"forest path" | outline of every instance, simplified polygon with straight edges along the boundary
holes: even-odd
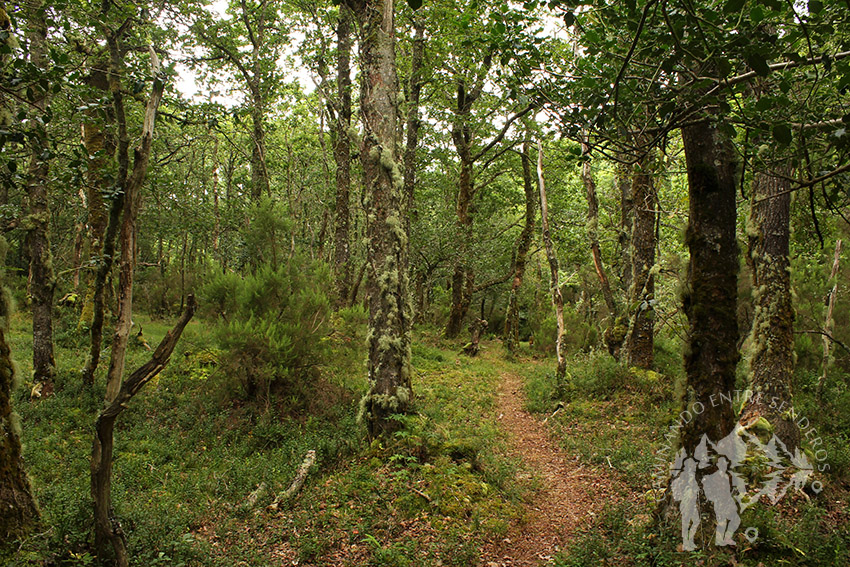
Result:
[[[497,394],[497,410],[500,426],[509,438],[509,455],[519,459],[528,470],[539,478],[541,486],[526,507],[526,521],[513,526],[505,537],[486,546],[483,551],[481,564],[485,567],[523,567],[549,564],[555,554],[565,549],[573,533],[583,524],[592,519],[611,498],[615,492],[612,481],[603,473],[566,454],[548,434],[546,425],[525,409],[526,401],[523,377],[507,371],[502,376]]]

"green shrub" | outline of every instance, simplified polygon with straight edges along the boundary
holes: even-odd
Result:
[[[330,301],[324,290],[330,289],[330,274],[325,266],[296,257],[276,268],[265,266],[243,278],[233,274],[222,274],[213,278],[205,288],[204,295],[221,317],[217,335],[222,352],[220,368],[228,383],[236,386],[247,399],[269,403],[271,392],[280,394],[293,405],[298,405],[308,391],[310,381],[316,378],[316,367],[322,364],[327,354],[327,338],[330,332],[331,314]]]

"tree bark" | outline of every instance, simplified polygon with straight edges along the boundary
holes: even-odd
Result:
[[[548,210],[543,171],[543,152],[542,143],[538,139],[538,152],[537,169],[541,209],[542,231],[543,238],[550,269],[550,287],[557,323],[556,353],[557,357],[556,383],[559,396],[564,394],[566,370],[566,356],[564,351],[565,329],[563,310],[563,299],[560,288],[559,275],[559,263],[551,236],[548,215]]]
[[[39,514],[25,470],[21,453],[20,428],[19,417],[12,411],[12,394],[15,370],[8,338],[8,324],[11,314],[8,292],[2,291],[0,295],[0,541],[7,542],[24,535],[35,525],[39,518]]]
[[[530,143],[527,139],[522,146],[521,161],[525,199],[525,222],[517,244],[517,248],[514,265],[513,276],[506,314],[505,329],[505,344],[508,351],[513,352],[519,342],[519,316],[518,293],[523,282],[528,252],[531,248],[536,210],[535,201],[536,203],[534,183],[529,152]]]
[[[655,170],[655,163],[652,150],[648,150],[635,165],[631,192],[632,206],[631,263],[631,285],[629,291],[630,314],[626,342],[627,365],[647,369],[651,368],[654,362],[654,293],[655,273],[652,269],[655,263],[656,245],[657,195],[653,177]]]
[[[751,335],[749,384],[752,391],[760,394],[749,399],[738,421],[746,427],[763,418],[772,426],[775,433],[792,453],[800,445],[800,430],[788,411],[792,406],[792,391],[794,344],[789,250],[791,182],[792,168],[788,165],[782,165],[766,173],[759,172],[755,176],[751,192],[750,247],[753,264],[753,285],[755,309]]]
[[[393,0],[344,0],[358,18],[360,25],[360,54],[362,65],[361,115],[364,127],[361,154],[365,182],[364,205],[367,221],[366,225],[368,277],[366,290],[369,306],[369,390],[361,401],[361,415],[366,420],[369,436],[374,437],[388,435],[401,428],[401,423],[392,416],[406,412],[411,398],[410,344],[411,312],[406,266],[407,236],[403,219],[406,213],[403,179],[396,150],[398,114],[398,80],[396,72],[394,15]]]
[[[352,46],[351,29],[351,13],[345,5],[341,5],[337,30],[337,88],[338,108],[336,114],[335,129],[334,158],[336,166],[336,203],[334,237],[334,254],[337,288],[337,307],[349,306],[352,274],[350,244],[350,212],[351,160],[349,130],[351,126],[351,99],[350,54]]]
[[[90,464],[90,488],[94,504],[95,518],[95,545],[98,557],[102,561],[110,561],[110,547],[114,555],[111,559],[119,567],[127,567],[129,563],[126,537],[112,507],[111,492],[115,422],[132,398],[152,379],[164,369],[184,329],[194,314],[196,307],[194,296],[189,295],[186,308],[175,326],[164,337],[149,361],[135,371],[122,383],[112,399],[107,399],[107,405],[97,417]]]
[[[695,403],[703,404],[703,412],[690,411],[694,417],[680,428],[680,445],[690,456],[705,437],[716,443],[731,432],[735,424],[733,408],[727,403],[712,404],[710,400],[735,390],[735,367],[740,355],[736,347],[738,334],[736,313],[737,293],[738,251],[736,236],[736,194],[738,161],[731,141],[708,118],[682,128],[682,133],[689,188],[689,225],[686,239],[690,253],[689,271],[690,291],[683,301],[689,322],[689,331],[685,357],[687,387],[683,410],[692,410]]]
[[[28,285],[32,301],[33,333],[33,381],[42,385],[42,393],[52,392],[55,367],[53,340],[53,303],[55,282],[49,236],[50,215],[48,193],[49,163],[46,124],[34,121],[35,125],[34,135],[30,136],[31,154],[27,178],[27,188],[28,209],[24,224],[25,230],[25,246],[30,258]],[[30,62],[44,73],[47,69],[47,27],[45,11],[41,4],[27,6],[27,35]],[[31,106],[37,113],[45,114],[48,104],[48,95],[41,85],[33,86],[34,97]]]

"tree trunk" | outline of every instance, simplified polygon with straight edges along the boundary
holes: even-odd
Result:
[[[7,335],[11,311],[8,293],[4,291],[0,293],[0,542],[8,542],[27,533],[39,519],[38,511],[24,467],[21,453],[20,420],[12,411],[12,394],[15,370]]]
[[[689,188],[689,225],[686,238],[690,253],[689,273],[690,292],[683,302],[690,323],[685,358],[687,389],[684,399],[683,411],[690,411],[693,418],[680,428],[680,446],[690,456],[705,437],[714,442],[720,441],[731,432],[735,424],[733,408],[729,403],[710,403],[721,394],[727,395],[735,390],[735,370],[739,355],[736,347],[738,335],[736,312],[738,260],[738,247],[736,237],[736,204],[737,158],[731,141],[708,118],[682,128],[682,133]],[[695,411],[693,404],[702,404],[702,412]]]
[[[657,195],[653,177],[655,170],[653,151],[649,150],[635,165],[631,194],[632,201],[631,268],[631,285],[629,291],[629,304],[631,312],[626,343],[627,365],[647,369],[652,367],[654,360],[654,291],[655,275],[653,268],[655,263],[656,243]]]
[[[336,203],[334,237],[334,253],[337,287],[337,307],[346,307],[349,303],[352,274],[350,244],[350,213],[351,159],[349,130],[351,126],[351,99],[350,54],[352,46],[350,10],[341,4],[337,33],[337,86],[338,108],[336,114],[335,129],[334,158],[336,165]]]
[[[565,329],[563,310],[563,299],[560,288],[559,277],[559,263],[551,236],[548,215],[548,209],[543,172],[543,152],[542,143],[538,139],[538,154],[537,169],[541,208],[542,228],[542,233],[550,269],[550,286],[557,323],[557,332],[556,345],[557,363],[556,380],[558,395],[564,394],[566,370],[566,356],[564,351]]]
[[[30,260],[28,285],[32,301],[33,333],[33,381],[41,384],[43,393],[52,392],[55,367],[53,343],[53,302],[55,283],[49,237],[50,216],[48,194],[49,167],[46,125],[34,120],[35,130],[29,139],[31,146],[31,155],[27,178],[28,211],[24,222],[25,234],[25,244]],[[32,64],[43,72],[47,70],[46,48],[47,26],[44,8],[40,5],[28,6],[26,35],[29,43],[29,57]],[[47,111],[48,93],[39,86],[34,86],[33,111],[43,114]]]
[[[121,385],[112,400],[107,399],[107,406],[97,417],[90,464],[90,489],[94,504],[95,520],[94,525],[97,556],[101,562],[110,560],[110,547],[114,556],[112,562],[119,567],[127,567],[129,563],[126,537],[112,507],[111,492],[114,440],[113,434],[115,422],[132,398],[152,379],[164,369],[185,327],[191,319],[196,309],[195,296],[189,296],[186,308],[176,325],[164,337],[149,361],[132,373]]]
[[[505,329],[505,344],[508,351],[512,353],[519,342],[519,317],[518,292],[523,282],[528,252],[530,248],[533,235],[536,210],[535,204],[536,200],[529,151],[530,142],[526,140],[522,147],[521,160],[525,198],[525,223],[518,241],[513,273],[513,277],[506,314]]]
[[[826,383],[828,370],[830,363],[830,343],[834,325],[833,313],[837,296],[838,286],[837,281],[833,285],[828,298],[827,305],[827,311],[824,323],[823,349],[822,368],[822,373],[818,381],[817,390],[817,399],[821,401],[824,387]],[[836,243],[833,265],[830,276],[830,281],[835,281],[838,274],[842,242],[839,238]]]
[[[753,283],[755,310],[751,338],[749,386],[751,390],[760,394],[749,399],[738,420],[746,427],[763,418],[772,426],[775,433],[792,453],[800,445],[800,432],[793,418],[788,416],[792,404],[792,389],[794,344],[789,249],[791,182],[792,168],[788,165],[782,165],[767,173],[757,173],[753,181],[751,201],[751,242],[750,247],[753,263]]]
[[[403,268],[406,264],[407,237],[403,219],[406,213],[402,174],[396,150],[398,111],[398,81],[396,71],[394,15],[393,0],[345,0],[361,22],[360,53],[362,64],[361,114],[364,127],[361,154],[365,183],[364,206],[366,217],[368,279],[366,291],[369,305],[369,390],[361,401],[361,413],[367,423],[369,435],[373,437],[388,435],[401,428],[401,423],[391,416],[407,412],[411,396],[410,349],[411,312],[408,292],[408,277]]]

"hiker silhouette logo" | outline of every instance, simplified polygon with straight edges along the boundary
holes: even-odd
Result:
[[[741,525],[741,515],[746,509],[764,498],[772,505],[780,501],[790,489],[802,490],[814,472],[813,466],[799,447],[792,452],[774,434],[766,444],[739,424],[729,435],[718,441],[712,441],[705,434],[691,455],[680,449],[670,467],[670,489],[673,500],[677,502],[681,515],[682,549],[689,552],[697,548],[695,539],[706,505],[710,505],[715,518],[715,545],[720,546],[735,546],[734,536]],[[759,536],[756,527],[746,527],[743,536],[752,543]],[[812,482],[812,489],[818,493],[822,487],[819,482]]]

